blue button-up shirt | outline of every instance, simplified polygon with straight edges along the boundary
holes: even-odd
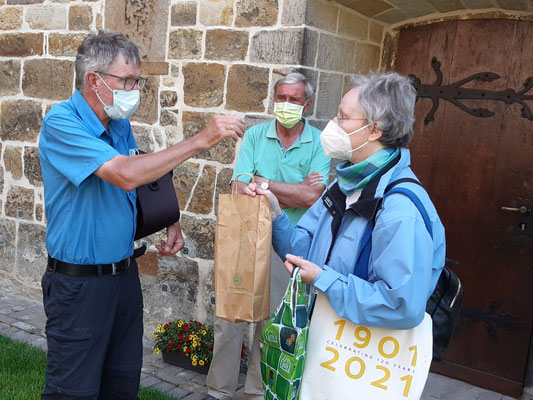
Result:
[[[39,144],[39,153],[43,178],[47,224],[46,245],[50,256],[65,262],[80,264],[95,264],[116,262],[133,255],[133,239],[136,227],[136,191],[127,192],[97,177],[94,173],[102,164],[120,154],[128,155],[130,150],[136,147],[129,120],[113,120],[109,122],[107,131],[80,92],[76,91],[68,101],[53,106],[44,119],[41,130]]]

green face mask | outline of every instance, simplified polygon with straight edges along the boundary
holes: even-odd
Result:
[[[274,106],[274,115],[278,122],[282,125],[287,128],[291,128],[297,124],[301,120],[303,111],[305,105],[299,105],[288,102],[276,102]]]

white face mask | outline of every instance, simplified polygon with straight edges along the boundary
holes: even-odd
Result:
[[[349,160],[353,152],[360,149],[369,143],[369,141],[366,142],[354,149],[353,150],[349,136],[363,130],[364,129],[371,125],[370,123],[352,132],[348,133],[341,128],[338,124],[331,120],[324,129],[321,134],[320,137],[323,149],[327,157],[345,160]]]
[[[101,77],[97,74],[104,84],[113,94],[113,105],[106,106],[96,91],[96,94],[103,106],[105,111],[110,118],[114,120],[127,119],[136,111],[140,103],[140,90],[114,90],[109,87]]]

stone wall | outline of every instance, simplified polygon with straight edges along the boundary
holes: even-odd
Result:
[[[45,222],[43,190],[37,149],[38,137],[43,116],[53,104],[68,99],[74,89],[74,59],[78,45],[88,32],[102,28],[120,30],[139,45],[143,63],[142,72],[150,78],[142,93],[141,106],[131,120],[139,149],[154,152],[196,134],[214,114],[231,113],[243,117],[248,126],[271,119],[273,83],[283,75],[297,69],[308,76],[317,90],[316,101],[308,116],[314,125],[321,126],[335,114],[343,91],[352,73],[374,69],[378,66],[383,26],[341,5],[331,2],[296,0],[217,0],[165,1],[101,0],[92,1],[46,0],[0,0],[0,274],[14,280],[21,290],[38,295],[40,278],[45,266]],[[146,335],[159,322],[174,318],[193,318],[210,322],[214,316],[213,261],[217,195],[229,191],[229,182],[240,144],[227,140],[176,168],[174,182],[182,211],[182,225],[187,245],[177,257],[160,257],[153,246],[139,262],[145,299]],[[144,241],[151,245],[163,236],[156,234]]]

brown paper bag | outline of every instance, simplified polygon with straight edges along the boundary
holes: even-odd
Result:
[[[251,197],[246,195],[226,194],[221,194],[219,198],[215,239],[215,282],[216,316],[231,322],[254,322],[268,319],[270,315],[270,259],[272,227],[268,199],[264,196]]]

